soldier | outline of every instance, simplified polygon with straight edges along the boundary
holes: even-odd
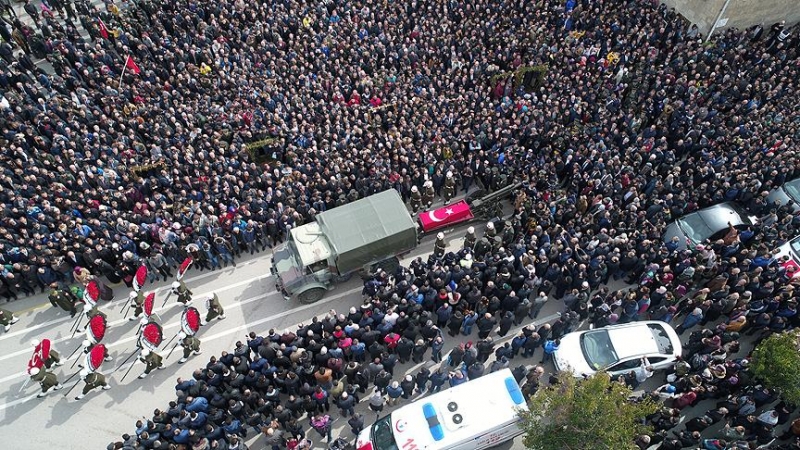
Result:
[[[134,315],[128,319],[129,321],[133,321],[142,316],[143,312],[144,296],[142,291],[136,292],[132,290],[129,294],[130,301],[134,303],[128,307],[134,307]]]
[[[444,240],[444,235],[442,232],[438,232],[436,240],[434,244],[434,254],[436,257],[440,257],[444,255],[446,247],[446,244]]]
[[[70,312],[70,317],[74,317],[78,311],[76,307],[77,300],[69,290],[65,290],[59,289],[58,283],[53,282],[50,286],[51,290],[48,296],[48,298],[53,307],[57,307],[69,312]]]
[[[486,228],[484,232],[484,237],[489,239],[491,240],[496,234],[494,223],[490,221],[490,222],[487,223]]]
[[[491,245],[485,236],[476,242],[474,251],[477,258],[482,259],[491,249]]]
[[[182,364],[186,362],[191,354],[197,355],[201,354],[200,345],[201,341],[193,336],[188,336],[182,332],[178,334],[183,348],[183,357],[179,360],[179,364]]]
[[[143,349],[140,354],[139,359],[146,364],[145,371],[137,378],[142,379],[146,378],[148,374],[152,371],[156,369],[162,370],[165,368],[162,362],[163,359],[162,356],[157,353],[151,351],[147,349]]]
[[[452,171],[447,171],[443,189],[444,200],[444,204],[448,205],[455,194],[456,187],[456,183],[454,179]]]
[[[53,366],[61,366],[65,363],[61,362],[59,353],[54,349],[53,349],[49,340],[47,339],[43,339],[47,342],[41,342],[37,339],[31,340],[31,345],[35,348],[34,352],[37,354],[40,354],[42,350],[42,346],[45,345],[50,348],[48,355],[44,363],[45,368],[49,369]]]
[[[88,354],[98,343],[89,338],[82,340],[83,349],[84,354]],[[112,361],[113,359],[109,354],[106,346],[104,353],[104,361]],[[83,367],[83,365],[79,363],[79,367]]]
[[[30,371],[31,379],[41,385],[42,390],[37,396],[37,398],[41,398],[45,396],[49,393],[55,390],[59,390],[64,386],[59,383],[56,375],[52,372],[50,372],[36,368],[32,368]]]
[[[514,238],[514,229],[510,222],[506,221],[503,229],[502,236],[502,241],[505,246],[510,247],[513,242]]]
[[[182,280],[173,282],[171,286],[172,288],[172,292],[178,296],[178,301],[185,306],[192,302],[192,293],[185,284]]]
[[[474,227],[470,226],[467,230],[464,240],[464,248],[471,250],[475,247],[476,241],[476,237]]]
[[[423,185],[422,202],[426,208],[430,208],[433,202],[435,196],[435,192],[432,181],[428,179]]]
[[[223,308],[216,293],[212,295],[207,296],[206,301],[206,305],[208,312],[204,324],[209,322],[215,318],[221,320],[226,318]]]
[[[95,389],[100,388],[107,390],[112,387],[107,382],[105,376],[99,373],[91,371],[88,369],[84,369],[79,373],[85,384],[82,393],[75,397],[75,400],[80,400],[84,398],[86,394]]]
[[[13,313],[9,311],[4,309],[0,309],[0,325],[3,325],[5,332],[8,332],[13,324],[17,323],[20,319],[13,314]]]
[[[417,186],[411,186],[411,196],[410,203],[413,213],[416,214],[419,210],[421,206],[422,202],[422,197]]]

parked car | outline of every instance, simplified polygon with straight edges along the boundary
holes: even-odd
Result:
[[[589,376],[599,371],[605,371],[613,376],[627,373],[642,365],[642,358],[647,358],[648,365],[655,370],[670,368],[683,351],[679,336],[669,324],[658,321],[640,321],[631,323],[570,333],[561,338],[560,346],[554,353],[554,363],[557,370],[571,371],[576,377]]]
[[[780,266],[784,268],[789,272],[793,273],[793,277],[800,277],[800,236],[799,236],[780,246],[777,251],[773,256]]]
[[[678,248],[682,250],[690,246],[693,247],[706,241],[713,241],[723,238],[728,231],[729,224],[740,230],[756,225],[758,220],[755,216],[751,215],[736,203],[726,202],[699,210],[683,216],[667,226],[663,238],[665,242],[671,241],[673,237],[678,237]]]
[[[790,202],[792,202],[793,212],[798,213],[800,210],[800,178],[787,182],[770,192],[767,198],[768,203],[774,203],[775,201],[779,201],[781,205],[785,205]]]

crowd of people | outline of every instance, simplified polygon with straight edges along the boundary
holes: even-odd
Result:
[[[214,270],[284,240],[288,229],[313,220],[315,213],[394,187],[412,205],[415,191],[426,191],[426,205],[443,193],[450,172],[461,193],[477,185],[490,191],[511,179],[524,183],[514,200],[515,212],[495,239],[476,238],[470,254],[441,255],[374,283],[374,300],[349,315],[327,318],[224,356],[177,387],[186,394],[122,446],[166,447],[215,432],[228,437],[264,425],[270,443],[295,435],[297,412],[311,412],[311,425],[325,423],[326,401],[316,400],[316,393],[339,400],[363,395],[345,369],[353,362],[375,379],[384,366],[379,389],[402,398],[413,379],[387,383],[386,361],[400,352],[382,339],[396,333],[399,347],[442,349],[437,329],[478,331],[479,344],[450,353],[488,357],[486,340],[496,324],[507,331],[535,311],[544,297],[565,302],[565,314],[549,329],[524,329],[495,360],[531,352],[588,319],[596,326],[653,316],[691,332],[687,365],[663,391],[691,404],[702,398],[719,398],[738,440],[769,440],[772,420],[739,413],[747,400],[766,405],[758,390],[748,390],[746,363],[726,358],[741,331],[765,334],[794,327],[797,318],[792,279],[771,257],[776,247],[796,235],[800,222],[791,205],[768,204],[764,193],[800,175],[796,147],[799,32],[786,24],[722,31],[709,43],[673,11],[649,1],[592,2],[588,0],[399,2],[290,1],[245,3],[236,1],[107,2],[103,12],[84,2],[47,0],[24,11],[36,19],[33,28],[16,19],[0,22],[0,75],[2,122],[0,252],[0,295],[9,299],[73,281],[76,266],[128,286],[141,263],[166,280],[187,255],[200,270]],[[738,201],[762,218],[761,226],[686,250],[661,240],[666,223],[686,213],[726,200]],[[348,322],[376,333],[361,362],[340,345],[354,333]],[[656,434],[641,439],[675,449],[700,430],[686,430],[679,439]],[[607,281],[623,278],[639,286],[628,292],[609,291]],[[467,359],[455,378],[475,376],[481,369]],[[352,391],[348,396],[330,394],[335,376]],[[676,413],[667,411],[653,419],[664,430]],[[45,55],[54,71],[42,71],[31,60]],[[539,81],[519,83],[531,67],[543,76]],[[186,409],[204,398],[211,406]],[[279,403],[266,393],[285,392]],[[715,324],[701,333],[694,327]]]

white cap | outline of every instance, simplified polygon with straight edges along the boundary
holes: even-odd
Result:
[[[85,312],[89,313],[87,312],[91,311],[92,307],[92,306],[87,303],[88,304],[84,304],[83,308],[84,312]]]
[[[187,337],[186,333],[185,333],[182,331],[177,334],[179,340],[182,340]]]
[[[412,186],[411,190],[412,192],[416,192],[418,191],[418,187],[415,185],[416,186]]]
[[[88,347],[90,345],[90,341],[88,339],[84,339],[82,342],[82,346],[84,347]]]
[[[150,355],[151,351],[147,349],[143,349],[142,351],[141,349],[141,356],[145,357]]]
[[[140,321],[140,323],[142,326],[148,323],[148,319],[145,317],[143,317]]]
[[[35,367],[34,367],[30,369],[29,374],[33,376],[37,375],[40,371],[40,369]]]
[[[451,171],[448,171],[446,174],[446,175],[448,178],[452,178],[453,174]]]
[[[437,235],[437,239],[444,239],[444,234],[441,232],[440,231]]]
[[[176,281],[172,283],[171,287],[174,289],[176,289],[180,287],[180,283]]]
[[[129,294],[129,298],[132,299],[138,296],[137,292],[133,291],[132,290]]]
[[[470,226],[467,230],[468,233],[473,234],[475,231],[474,227]]]
[[[40,343],[41,342],[37,339],[33,339],[31,342],[31,345],[34,346],[34,347],[39,345]]]
[[[488,222],[487,224],[487,228],[490,229],[494,229],[494,225],[493,222]]]
[[[80,371],[80,377],[83,378],[87,377],[91,372],[90,371],[88,368],[85,368]]]

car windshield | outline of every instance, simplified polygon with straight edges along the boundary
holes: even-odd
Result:
[[[585,333],[581,335],[580,342],[581,348],[585,358],[591,367],[597,370],[604,368],[616,362],[618,358],[607,331],[603,330],[598,330]]]
[[[685,234],[693,243],[698,244],[704,241],[714,233],[702,218],[701,214],[690,214],[678,220],[678,224]]]
[[[388,415],[380,419],[372,426],[372,443],[375,450],[399,450],[393,435],[393,431],[391,423],[391,415]]]
[[[660,353],[665,354],[672,354],[674,350],[672,342],[665,329],[661,326],[657,324],[648,324],[648,327],[651,331],[657,345]]]
[[[795,255],[800,255],[800,238],[793,239],[795,240],[790,241],[790,246]]]
[[[800,179],[797,179],[786,183],[783,187],[784,190],[791,199],[796,202],[800,203]]]

